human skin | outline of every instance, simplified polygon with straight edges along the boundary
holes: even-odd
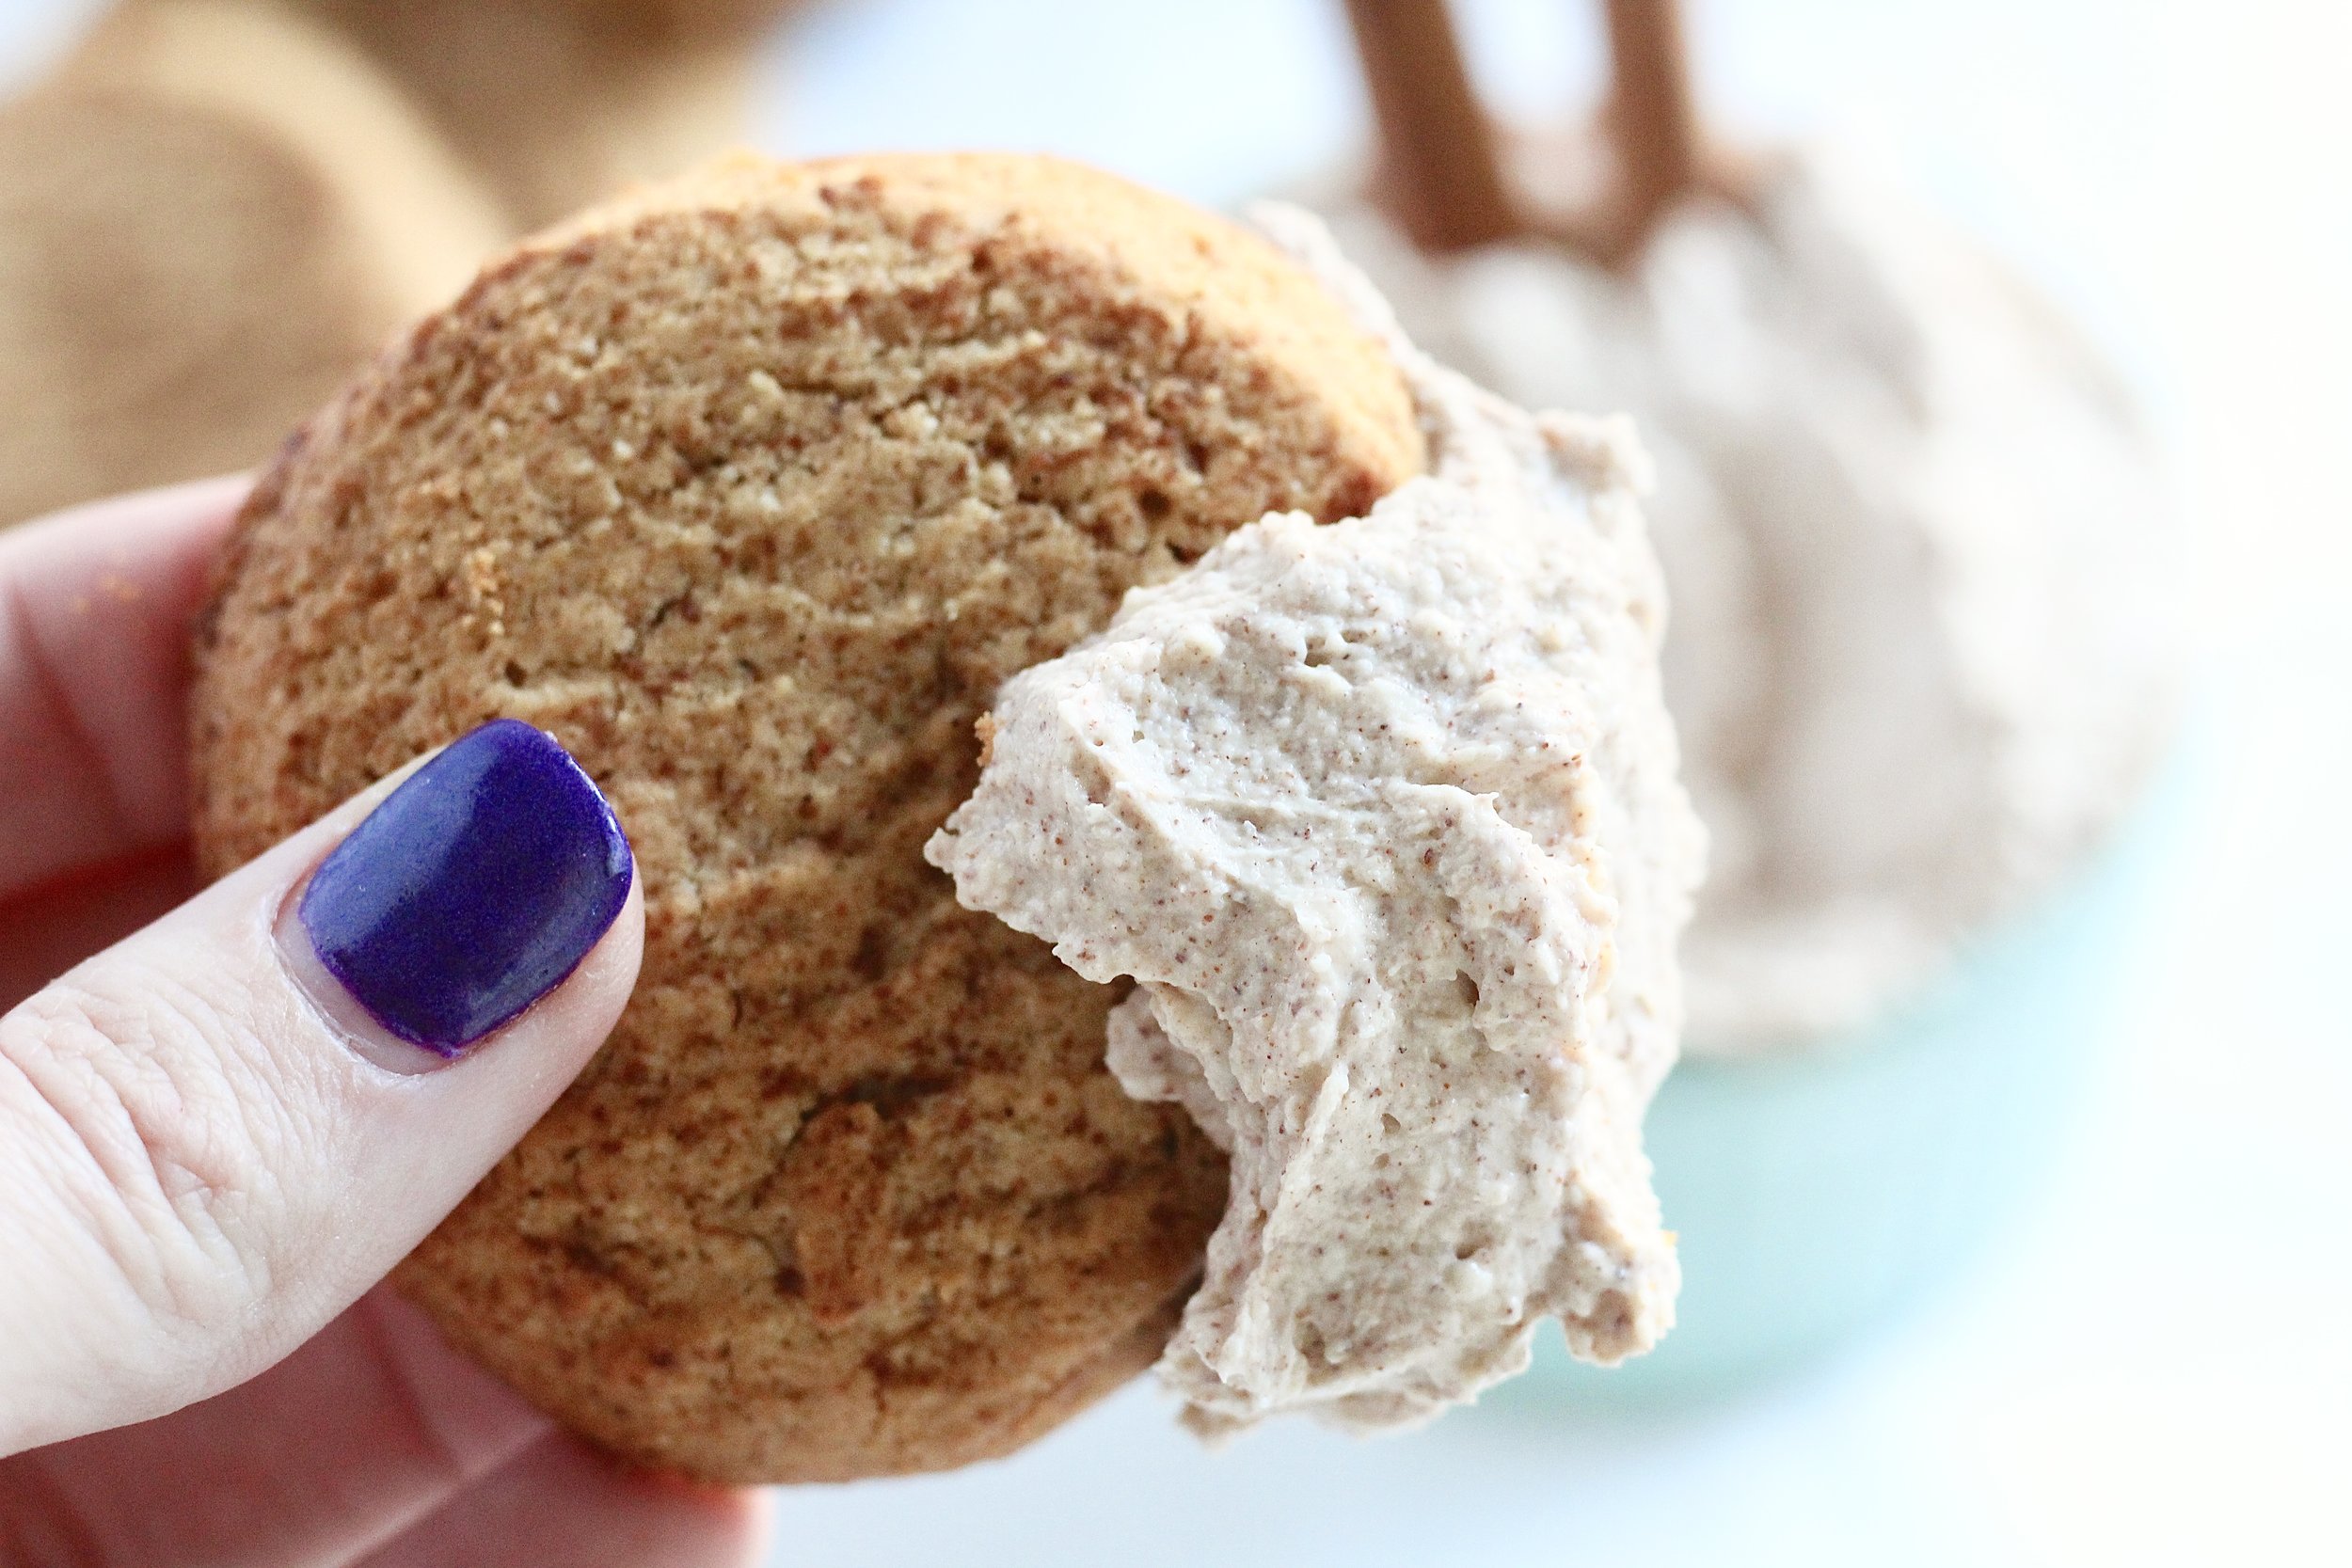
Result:
[[[643,918],[635,894],[566,979],[446,1064],[392,1038],[302,965],[283,913],[310,872],[398,782],[383,782],[209,888],[196,893],[185,849],[186,634],[244,486],[227,480],[101,503],[0,538],[0,1560],[12,1564],[740,1563],[757,1560],[763,1517],[754,1497],[628,1472],[572,1438],[442,1342],[429,1323],[376,1283],[536,1117],[598,1046],[634,982]]]

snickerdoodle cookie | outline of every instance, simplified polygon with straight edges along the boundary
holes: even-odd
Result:
[[[1169,578],[1223,533],[1273,509],[1355,515],[1422,464],[1411,403],[1393,363],[1309,277],[1246,232],[1109,177],[1041,157],[904,155],[783,166],[739,158],[592,214],[514,251],[388,354],[293,442],[248,507],[199,653],[196,830],[206,866],[219,873],[424,749],[501,713],[552,730],[608,791],[635,843],[647,895],[647,955],[635,1000],[608,1046],[546,1119],[405,1266],[399,1280],[451,1335],[564,1420],[628,1455],[717,1480],[824,1480],[942,1467],[1009,1451],[1151,1362],[1164,1342],[1227,1197],[1221,1157],[1177,1110],[1128,1100],[1103,1067],[1104,1017],[1122,992],[1079,980],[1040,942],[961,908],[920,847],[977,781],[976,721],[1000,682],[1104,624],[1127,587]]]

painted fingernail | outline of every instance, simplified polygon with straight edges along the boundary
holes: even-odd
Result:
[[[450,1059],[529,1007],[565,979],[617,918],[632,882],[633,860],[626,836],[601,792],[553,737],[522,721],[497,719],[451,744],[397,787],[321,863],[299,900],[296,918],[320,965],[364,1011],[392,1036]]]

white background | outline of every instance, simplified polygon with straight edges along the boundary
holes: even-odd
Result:
[[[2159,918],[2160,938],[2058,1180],[1996,1257],[1944,1299],[1836,1361],[1728,1409],[1636,1427],[1471,1411],[1413,1438],[1364,1445],[1303,1429],[1263,1432],[1213,1457],[1179,1436],[1149,1386],[1135,1386],[1011,1463],[947,1477],[784,1495],[778,1563],[1278,1563],[1944,1564],[2352,1563],[2352,5],[2315,0],[1692,0],[1706,100],[1726,128],[1753,136],[1828,129],[1875,141],[1915,182],[2082,315],[2157,408],[2197,523],[2202,814]],[[758,139],[779,151],[959,146],[1054,149],[1213,203],[1315,169],[1357,145],[1363,120],[1334,0],[850,0],[806,22],[770,61]],[[1462,0],[1479,65],[1501,101],[1549,114],[1580,101],[1596,76],[1588,7],[1567,0]],[[82,0],[0,0],[0,81],[22,80],[91,8]]]

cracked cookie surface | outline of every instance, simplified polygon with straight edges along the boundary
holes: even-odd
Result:
[[[548,1116],[402,1268],[398,1281],[451,1335],[565,1422],[631,1457],[720,1481],[827,1480],[943,1467],[1010,1451],[1153,1360],[1174,1322],[1227,1196],[1222,1159],[1178,1110],[1129,1101],[1102,1065],[1105,1017],[1123,993],[1064,970],[1044,944],[960,907],[920,847],[977,779],[976,723],[999,682],[1104,624],[1128,586],[1166,579],[1229,531],[1271,510],[1353,516],[1423,462],[1410,401],[1393,364],[1304,273],[1238,229],[1104,175],[1036,157],[904,156],[785,166],[738,159],[585,216],[495,262],[457,304],[421,324],[289,445],[246,510],[200,645],[195,746],[197,841],[207,870],[221,873],[410,757],[499,714],[551,730],[607,790],[631,835],[646,888],[647,948],[638,992],[611,1041]]]

